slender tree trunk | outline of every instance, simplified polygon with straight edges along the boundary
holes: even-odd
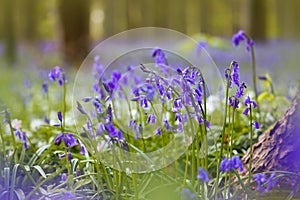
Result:
[[[16,43],[15,32],[14,13],[14,0],[4,0],[3,5],[4,28],[5,51],[5,53],[6,59],[9,64],[13,64],[15,62],[16,58]]]
[[[267,1],[255,0],[250,0],[250,16],[249,20],[250,20],[249,26],[250,34],[256,41],[266,39],[266,18],[267,14],[266,11]]]
[[[59,2],[59,10],[61,22],[63,30],[63,37],[64,47],[65,61],[72,63],[81,63],[88,53],[89,49],[89,18],[90,4],[90,0],[63,0]]]

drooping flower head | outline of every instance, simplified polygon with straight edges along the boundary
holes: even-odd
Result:
[[[234,34],[232,38],[232,42],[234,46],[238,46],[240,43],[241,42],[245,40],[246,42],[246,47],[247,51],[249,51],[251,46],[254,46],[254,41],[246,35],[245,31],[241,30],[239,31],[237,32],[239,33]]]
[[[199,174],[197,175],[197,179],[199,179],[201,183],[202,184],[206,182],[209,182],[210,180],[208,176],[208,174],[201,166],[199,169]]]
[[[155,48],[152,53],[152,57],[156,58],[155,59],[155,63],[158,65],[163,64],[167,65],[167,62],[165,54],[160,48]]]

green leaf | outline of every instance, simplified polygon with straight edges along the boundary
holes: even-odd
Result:
[[[25,194],[22,189],[18,189],[14,190],[14,191],[19,200],[24,200],[25,198]]]
[[[47,177],[44,171],[39,165],[36,165],[32,167],[34,168],[39,172],[42,177],[46,179]]]

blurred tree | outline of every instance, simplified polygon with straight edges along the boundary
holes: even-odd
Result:
[[[258,0],[250,0],[249,4],[250,8],[250,13],[249,21],[250,19],[249,27],[249,31],[250,35],[255,39],[253,40],[262,40],[266,39],[266,14],[267,16],[266,9],[266,1]]]
[[[200,1],[198,0],[187,0],[186,3],[186,11],[185,9],[186,16],[185,21],[186,19],[186,33],[189,34],[195,34],[200,32],[200,21],[199,23],[200,15]]]
[[[63,0],[59,2],[59,11],[63,32],[64,52],[66,62],[75,63],[82,62],[88,53],[89,49],[89,34],[90,4],[90,0]]]
[[[169,6],[166,7],[167,17],[167,28],[173,29],[180,32],[185,33],[186,31],[186,11],[185,6],[186,8],[186,2],[181,0],[169,0],[168,2]]]
[[[23,15],[24,21],[24,35],[25,39],[29,42],[32,42],[37,39],[37,30],[38,20],[37,22],[38,16],[38,0],[28,0],[25,2],[21,2],[23,7],[23,11],[24,17]]]
[[[16,40],[15,35],[14,16],[14,5],[15,1],[13,0],[4,0],[3,4],[3,8],[4,28],[4,34],[3,32],[5,43],[5,53],[6,59],[9,64],[13,64],[15,62],[16,58]]]
[[[212,16],[213,18],[213,13],[211,16],[210,9],[210,1],[208,0],[201,0],[200,3],[200,20],[199,18],[200,24],[200,31],[204,33],[209,33],[210,29],[210,20]]]

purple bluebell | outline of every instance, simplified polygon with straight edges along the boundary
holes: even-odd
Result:
[[[244,83],[242,83],[238,88],[236,92],[236,93],[235,97],[238,98],[242,97],[244,94],[244,89],[246,88],[246,84]]]
[[[275,188],[278,182],[278,178],[275,178],[275,174],[276,175],[274,171],[269,177],[267,181],[266,180],[267,184],[265,191],[268,192],[272,189],[270,188]]]
[[[67,157],[69,162],[71,162],[72,156],[71,152],[67,152]]]
[[[51,70],[48,76],[51,81],[56,81],[56,79],[59,79],[62,74],[62,71],[60,67],[58,66],[57,66],[52,70]]]
[[[24,131],[23,133],[23,145],[25,150],[27,150],[29,147],[28,146],[26,133]]]
[[[44,94],[47,94],[48,92],[48,82],[46,81],[44,82],[43,82],[42,86],[42,90]]]
[[[100,133],[103,137],[104,136],[105,126],[101,121],[98,125],[97,129],[96,130],[96,135],[100,135]]]
[[[241,42],[245,40],[246,40],[246,50],[249,51],[250,51],[250,48],[255,45],[254,41],[248,37],[247,36],[243,30],[240,30],[238,33],[234,34],[232,38],[232,42],[234,46],[238,46],[240,43]]]
[[[66,181],[68,177],[66,173],[62,173],[61,177],[61,181],[64,182]]]
[[[257,108],[258,105],[257,104],[255,101],[251,100],[249,96],[247,96],[244,102],[245,107],[246,106],[250,106],[252,103],[253,107],[253,108]]]
[[[95,98],[93,101],[93,104],[96,109],[98,113],[98,114],[102,114],[103,113],[103,109],[102,108],[103,104],[101,103],[100,103],[99,99]]]
[[[161,136],[162,134],[161,127],[158,127],[156,131],[156,135],[157,135]]]
[[[275,178],[276,175],[274,171],[269,177],[268,180],[265,174],[257,174],[253,175],[253,179],[257,182],[257,190],[260,191],[261,195],[264,195],[264,192],[268,192],[272,189],[270,188],[275,188],[278,182],[278,178]],[[263,184],[267,184],[266,188],[263,187]]]
[[[182,132],[183,131],[183,127],[182,123],[179,123],[177,127],[177,132]]]
[[[253,124],[252,125],[256,128],[254,129],[259,129],[260,127],[260,126],[259,122],[255,121],[251,123]]]
[[[257,183],[257,190],[261,192],[262,195],[264,192],[264,187],[261,185],[265,183],[267,179],[266,180],[266,175],[264,174],[255,174],[254,176],[253,174],[253,178]]]
[[[234,108],[239,108],[239,103],[240,103],[239,99],[238,99],[234,97],[229,97],[229,105]]]
[[[258,79],[265,81],[267,81],[269,79],[264,75],[260,76],[258,76]]]
[[[73,134],[69,133],[61,133],[56,137],[55,141],[55,145],[59,145],[61,142],[63,140],[66,147],[69,148],[67,147],[72,147],[78,145],[77,140],[74,138]]]
[[[238,46],[241,41],[245,40],[245,32],[242,30],[239,31],[239,32],[233,35],[232,39],[232,43],[236,46]]]
[[[196,197],[194,193],[191,192],[188,188],[184,188],[182,191],[182,198],[183,200],[187,200],[194,199]]]
[[[148,115],[146,122],[148,124],[155,124],[156,118],[154,114],[149,114],[151,115]]]
[[[244,172],[243,164],[242,163],[239,157],[238,156],[234,156],[230,159],[225,158],[227,157],[223,157],[223,159],[220,164],[220,171],[225,172],[229,172],[234,170],[238,168],[239,168],[240,172]]]
[[[182,99],[180,98],[176,98],[174,101],[174,107],[178,109],[181,109],[182,107]]]
[[[199,124],[203,124],[204,121],[201,115],[202,114],[196,114],[197,118]]]
[[[202,184],[206,182],[209,182],[210,180],[208,176],[208,174],[201,166],[199,169],[199,174],[197,175],[197,179],[199,179],[201,183]]]
[[[57,114],[59,121],[62,122],[62,114],[60,110]]]
[[[113,82],[117,82],[121,79],[122,75],[120,71],[116,70],[115,69],[112,73],[111,78]]]
[[[243,172],[244,170],[243,165],[239,157],[240,156],[233,156],[231,160],[232,161],[231,165],[232,163],[232,168],[235,169],[239,168],[240,172]]]
[[[86,149],[84,145],[82,143],[81,146],[81,152],[79,152],[83,155],[85,155],[86,151]]]
[[[163,64],[167,65],[167,62],[165,54],[160,48],[155,48],[152,52],[152,57],[156,58],[155,59],[155,63],[158,65]]]
[[[176,112],[175,117],[175,121],[179,120],[177,121],[182,122],[182,118],[180,113],[178,112]]]
[[[110,103],[106,110],[106,123],[111,123],[112,121],[112,108]]]
[[[245,109],[243,112],[244,115],[248,116],[248,115],[250,108],[248,107],[246,108]]]
[[[168,131],[170,127],[169,124],[168,120],[166,119],[164,120],[163,120],[165,127],[166,131]]]
[[[116,132],[118,139],[118,141],[124,140],[122,133],[120,129],[117,129]]]
[[[210,123],[207,119],[206,121],[206,127],[209,128],[211,127]]]

